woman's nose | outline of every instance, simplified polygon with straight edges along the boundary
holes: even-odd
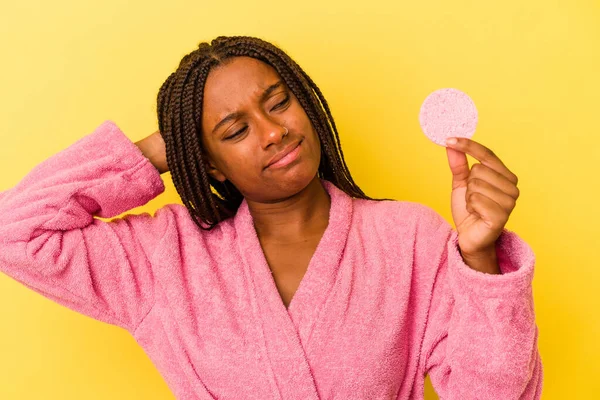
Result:
[[[281,142],[283,137],[287,134],[287,129],[280,124],[274,121],[270,121],[270,123],[264,124],[262,128],[262,135],[263,145],[266,149],[270,144],[275,143],[275,144]]]

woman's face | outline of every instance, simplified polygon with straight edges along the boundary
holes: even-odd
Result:
[[[257,202],[272,202],[290,197],[305,188],[317,175],[321,153],[318,137],[307,115],[297,99],[276,71],[269,65],[251,57],[236,57],[209,71],[205,85],[203,102],[202,129],[202,140],[208,156],[208,172],[219,181],[229,180],[247,199]],[[286,165],[268,165],[272,159],[299,145],[290,155],[297,154],[294,160]],[[283,138],[286,127],[289,133]]]

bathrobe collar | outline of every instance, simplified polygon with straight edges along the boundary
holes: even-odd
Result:
[[[261,247],[246,200],[242,202],[233,221],[238,238],[238,244],[244,267],[244,273],[249,282],[251,289],[252,308],[261,324],[268,356],[271,362],[273,375],[282,398],[294,398],[317,399],[318,395],[305,354],[312,331],[319,314],[326,305],[326,300],[333,289],[352,221],[352,198],[329,181],[320,179],[331,200],[328,225],[320,241],[288,309],[284,305]],[[286,393],[287,388],[293,388],[293,393]]]

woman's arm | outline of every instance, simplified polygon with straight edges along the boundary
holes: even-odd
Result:
[[[440,216],[435,216],[430,228],[431,249],[423,254],[437,255],[436,265],[437,273],[431,293],[429,310],[421,355],[421,370],[424,375],[428,374],[437,393],[443,399],[478,399],[507,399],[536,400],[540,398],[543,378],[541,359],[537,346],[538,330],[535,321],[532,286],[535,257],[530,247],[514,233],[505,229],[496,244],[501,274],[496,275],[475,271],[465,264],[459,251],[456,231]]]
[[[143,205],[164,191],[164,185],[156,168],[113,122],[107,120],[93,132],[36,166],[14,187],[3,192],[0,198],[0,271],[50,299],[83,314],[133,331],[154,303],[154,275],[151,267],[153,251],[167,225],[160,209],[155,218],[148,214],[130,215],[107,222],[94,217],[111,218],[129,210]]]

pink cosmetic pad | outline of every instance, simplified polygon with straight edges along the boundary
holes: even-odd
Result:
[[[442,146],[446,146],[445,142],[447,138],[454,137],[458,137],[471,138],[474,134],[478,119],[478,115],[477,110],[471,98],[465,93],[459,90],[450,88],[436,90],[426,98],[421,107],[419,117],[420,124],[424,133],[431,141]]]

